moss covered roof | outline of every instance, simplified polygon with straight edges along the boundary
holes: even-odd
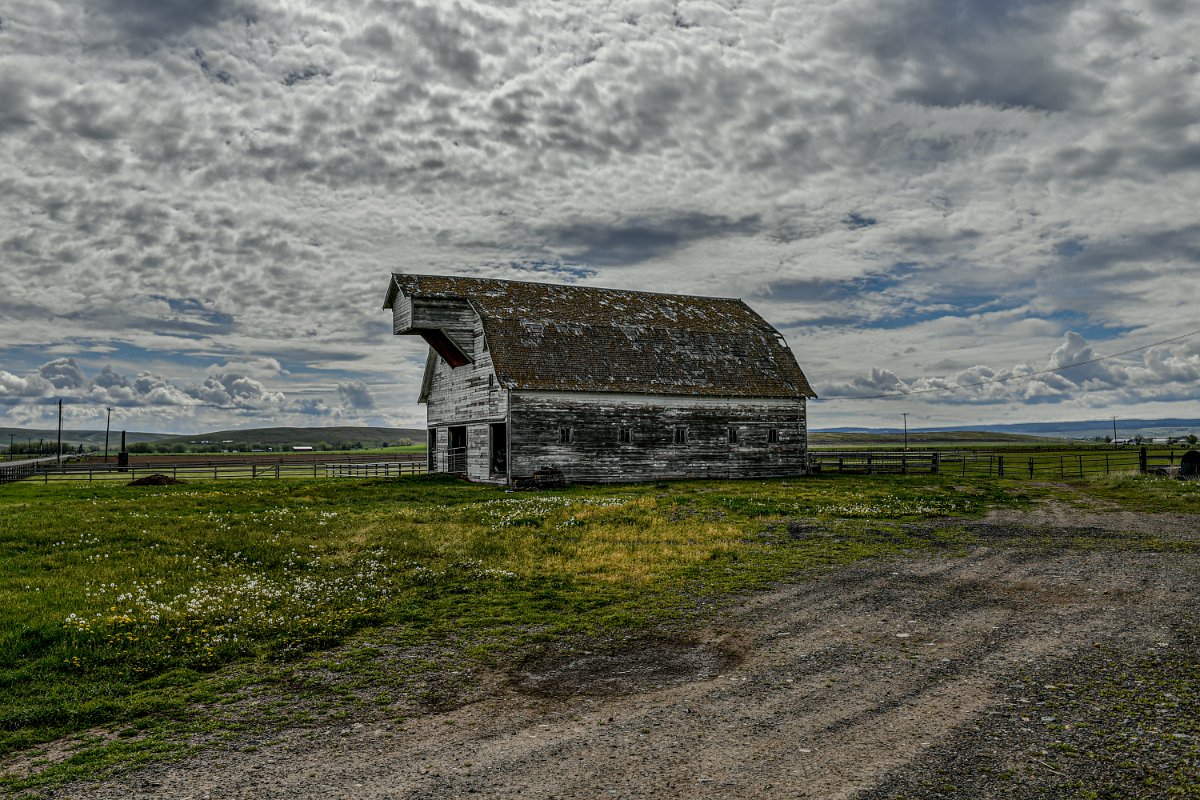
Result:
[[[437,297],[466,299],[481,318],[499,381],[515,389],[774,398],[816,397],[782,335],[741,300],[674,294],[448,276],[394,274],[384,306],[390,308],[398,291],[411,298]]]

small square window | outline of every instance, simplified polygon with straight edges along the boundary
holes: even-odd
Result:
[[[778,429],[774,428],[769,428],[767,438],[768,444],[777,444],[779,441],[779,433]]]
[[[560,438],[559,440],[560,444],[569,444],[574,442],[574,430],[570,427],[560,427]]]
[[[619,443],[624,444],[632,443],[632,432],[630,427],[619,427]]]
[[[687,439],[688,429],[685,427],[674,427],[673,443],[677,445],[682,445],[687,444],[688,438]]]
[[[738,429],[735,427],[729,427],[727,430],[727,439],[729,444],[738,444]]]
[[[494,389],[495,387],[495,374],[489,374],[488,379],[488,386],[489,390]]]

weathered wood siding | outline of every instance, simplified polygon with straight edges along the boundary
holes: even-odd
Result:
[[[469,425],[467,429],[468,454],[467,463],[467,477],[473,481],[487,481],[491,479],[490,468],[489,427],[487,423]],[[503,481],[507,482],[507,476],[503,476]]]
[[[392,308],[393,312],[393,330],[394,334],[404,334],[410,332],[412,328],[412,315],[413,305],[411,299],[401,294],[397,296],[393,302]]]
[[[411,313],[410,328],[414,331],[424,331],[441,330],[467,355],[472,355],[472,337],[480,324],[477,315],[466,300],[454,298],[418,298],[411,302]],[[395,308],[404,304],[398,301],[394,307],[394,322],[396,317]]]
[[[507,393],[496,380],[491,355],[483,349],[483,326],[476,317],[475,327],[466,338],[464,350],[474,358],[473,363],[453,369],[441,358],[433,358],[427,403],[427,426],[459,425],[475,422],[504,422],[507,414]]]
[[[510,402],[510,470],[513,477],[530,475],[538,468],[556,466],[572,481],[592,482],[648,480],[668,478],[739,478],[799,475],[805,472],[808,458],[805,400],[740,399],[513,391]],[[686,443],[675,444],[675,428],[687,428]],[[572,443],[560,442],[563,427],[572,428]],[[629,430],[633,441],[622,444],[619,439],[621,427]],[[738,442],[729,443],[728,428],[737,428]],[[769,429],[777,430],[778,443],[768,443]]]
[[[467,477],[474,481],[505,483],[507,475],[491,475],[490,423],[507,421],[508,393],[496,380],[491,358],[485,347],[482,324],[476,318],[473,330],[461,339],[464,351],[473,357],[473,363],[452,369],[442,358],[431,358],[427,406],[427,426],[437,429],[437,450],[434,460],[436,471],[448,471],[449,426],[466,426]]]

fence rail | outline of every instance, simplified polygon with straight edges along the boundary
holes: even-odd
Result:
[[[1141,448],[1104,451],[1064,452],[1040,451],[1025,452],[970,450],[941,450],[928,452],[862,451],[810,451],[809,463],[812,470],[825,472],[957,474],[963,477],[1000,477],[1038,479],[1063,479],[1132,472],[1173,474],[1186,450],[1149,450]]]
[[[66,481],[87,482],[115,481],[128,482],[155,474],[164,475],[177,480],[216,480],[339,477],[398,477],[408,475],[424,474],[428,470],[425,461],[399,460],[352,463],[342,462],[322,462],[232,463],[193,464],[189,463],[132,465],[124,469],[115,465],[76,463],[59,466],[42,463],[10,480],[31,480],[45,483]]]
[[[0,484],[22,480],[34,474],[41,466],[58,461],[56,456],[0,463]]]

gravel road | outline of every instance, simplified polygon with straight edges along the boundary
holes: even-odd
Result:
[[[1040,734],[1025,717],[1010,713],[1029,681],[1093,668],[1101,654],[1176,653],[1195,646],[1200,594],[1200,559],[1195,554],[1012,546],[1002,542],[1013,530],[1051,525],[1061,535],[1135,525],[1159,525],[1163,531],[1200,530],[1197,519],[1061,514],[1049,518],[1009,513],[980,523],[995,541],[965,554],[870,562],[753,596],[694,630],[648,639],[582,644],[542,654],[506,675],[493,675],[482,698],[456,709],[398,721],[348,721],[335,728],[293,729],[255,752],[209,751],[184,762],[146,768],[106,784],[67,787],[52,796],[99,800],[145,798],[634,798],[715,797],[812,798],[988,796],[1013,780],[1054,793],[1054,786],[1076,778],[1070,766],[1038,752]],[[959,795],[924,778],[940,772],[955,775],[966,788]],[[999,772],[971,776],[985,753]]]

